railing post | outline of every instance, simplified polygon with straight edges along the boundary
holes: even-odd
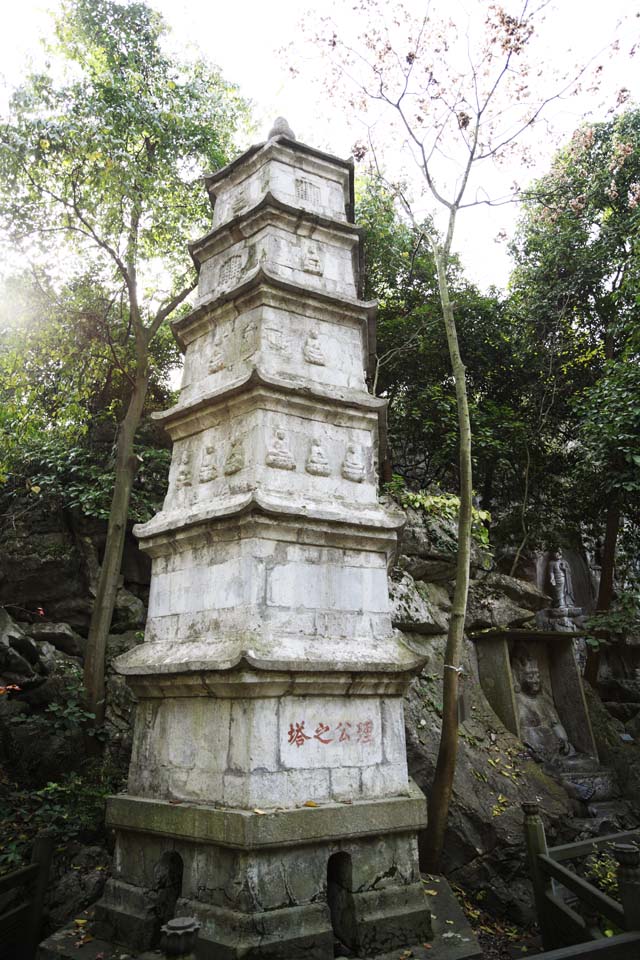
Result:
[[[201,926],[198,920],[192,917],[177,917],[167,922],[161,929],[160,949],[167,960],[195,960],[195,950],[199,931]]]
[[[640,931],[640,848],[633,844],[613,843],[613,854],[618,863],[617,875],[620,899],[624,912],[627,931]]]
[[[31,895],[31,914],[30,929],[26,932],[23,956],[28,960],[33,960],[42,936],[42,922],[45,898],[54,846],[53,837],[45,831],[36,836],[32,847],[31,864],[38,864],[38,872],[32,886]]]
[[[540,815],[538,800],[522,802],[522,809],[524,813],[524,833],[530,872],[534,893],[534,898],[540,931],[545,949],[552,949],[558,945],[547,911],[546,894],[551,885],[550,878],[539,868],[538,855],[547,855],[548,849],[543,821]]]

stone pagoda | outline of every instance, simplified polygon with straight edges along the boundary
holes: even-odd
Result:
[[[362,957],[424,940],[431,931],[418,869],[417,834],[427,820],[425,798],[407,776],[402,697],[420,662],[391,629],[386,571],[403,518],[378,504],[376,475],[379,427],[386,405],[368,392],[364,372],[374,351],[374,304],[362,302],[360,232],[353,224],[353,164],[299,143],[281,119],[263,142],[205,181],[214,210],[212,231],[190,247],[199,275],[197,306],[173,326],[186,360],[178,404],[160,415],[175,445],[163,511],[135,531],[153,562],[146,640],[116,663],[139,700],[127,793],[110,799],[107,818],[117,837],[114,873],[96,913],[105,933],[137,950],[156,944],[160,926],[173,916],[195,916],[200,922],[198,957],[331,960],[336,940]]]

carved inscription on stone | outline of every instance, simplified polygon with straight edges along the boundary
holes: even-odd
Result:
[[[266,464],[271,467],[278,469],[289,470],[295,470],[296,468],[286,435],[284,430],[280,428],[275,431],[274,438],[266,456]]]
[[[191,461],[191,457],[188,450],[184,450],[183,454],[182,454],[176,480],[176,486],[179,488],[190,487],[192,484]]]
[[[304,359],[309,363],[321,366],[325,365],[325,357],[321,347],[319,335],[316,330],[311,330],[305,342],[303,353]]]
[[[245,461],[243,445],[241,439],[237,438],[232,440],[231,447],[224,466],[224,471],[225,475],[232,475],[238,472],[244,467]]]
[[[214,462],[215,449],[214,445],[210,444],[205,447],[202,461],[198,477],[200,483],[206,483],[214,480],[217,476],[217,469]]]
[[[309,455],[306,462],[305,468],[307,473],[318,476],[328,476],[330,472],[329,464],[319,441],[315,439],[311,441],[311,447]]]
[[[320,190],[318,186],[307,179],[299,178],[295,182],[296,196],[299,201],[315,204],[320,204]]]
[[[353,482],[363,482],[365,475],[365,468],[361,453],[356,444],[349,444],[347,448],[341,471],[343,478]]]
[[[219,281],[222,286],[227,286],[236,282],[239,278],[241,273],[242,257],[239,255],[232,255],[221,264],[219,276]]]

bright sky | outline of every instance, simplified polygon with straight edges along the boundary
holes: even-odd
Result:
[[[285,115],[300,140],[342,156],[349,156],[354,142],[362,137],[362,125],[340,102],[331,99],[318,81],[320,65],[315,55],[304,46],[301,23],[307,11],[326,12],[330,0],[224,0],[152,0],[151,4],[162,13],[174,32],[177,47],[195,44],[221,68],[225,77],[238,83],[243,94],[253,101],[257,127],[256,140],[263,139],[275,115]],[[637,61],[623,55],[640,35],[640,0],[550,0],[543,46],[550,66],[592,57],[611,39],[621,19],[627,17],[627,24],[620,32],[623,49],[618,58],[609,58],[606,66],[610,88],[628,87],[636,103],[640,102],[640,78]],[[512,232],[516,211],[512,206],[492,209],[483,206],[468,212],[459,223],[457,245],[469,276],[483,288],[492,283],[502,286],[506,282],[509,266],[505,245],[494,241],[500,231]],[[49,10],[58,8],[60,0],[23,0],[5,7],[0,42],[0,71],[5,87],[0,89],[0,105],[5,106],[7,91],[19,83],[31,60],[38,62],[42,56],[37,40],[51,31]],[[517,178],[521,183],[546,168],[557,143],[567,139],[584,116],[594,109],[595,101],[587,96],[553,108],[554,141],[541,137],[534,169],[502,168],[499,175],[507,185]],[[280,50],[291,43],[302,55],[302,70],[293,80]],[[335,19],[347,29],[354,25],[353,0],[335,0]],[[454,3],[475,13],[488,7],[488,0],[435,0],[449,8]],[[409,5],[421,11],[423,0],[409,0]],[[594,113],[592,119],[604,119],[604,114]]]

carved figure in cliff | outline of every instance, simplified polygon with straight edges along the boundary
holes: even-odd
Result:
[[[572,757],[576,752],[559,717],[552,694],[543,683],[540,668],[536,658],[529,650],[522,650],[514,655],[513,666],[516,683],[515,689],[522,741],[531,749],[537,759],[546,762],[556,763],[561,759]]]

